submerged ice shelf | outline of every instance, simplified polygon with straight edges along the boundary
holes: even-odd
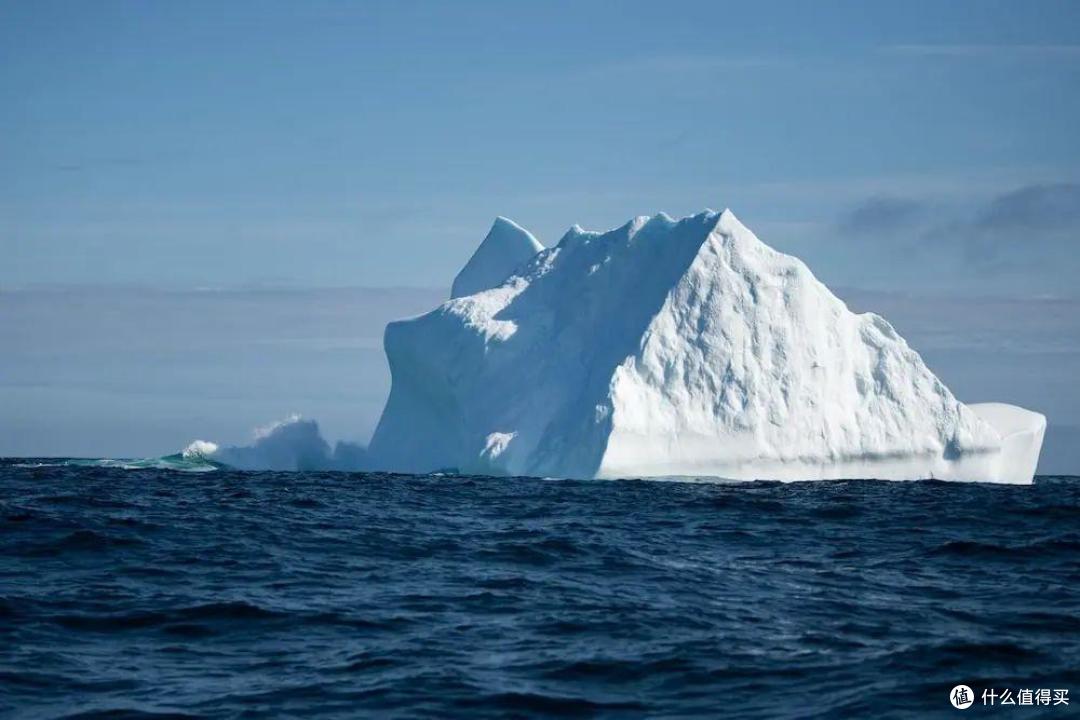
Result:
[[[939,479],[1026,483],[1032,480],[1046,424],[1043,415],[1000,403],[961,404],[886,321],[875,314],[854,314],[797,259],[767,247],[730,212],[708,211],[676,221],[668,216],[640,217],[604,234],[572,228],[554,248],[546,249],[521,227],[501,217],[455,281],[451,299],[426,315],[389,324],[384,335],[393,388],[369,449],[368,461],[382,470],[430,472],[452,468],[467,473],[569,477],[703,477],[796,480],[838,478]]]

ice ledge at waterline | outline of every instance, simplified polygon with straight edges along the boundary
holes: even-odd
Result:
[[[372,462],[384,469],[421,473],[453,467],[465,473],[567,477],[704,477],[797,480],[848,478],[980,480],[1009,483],[1031,483],[1045,428],[1044,416],[1005,404],[961,404],[886,321],[875,314],[855,314],[815,278],[803,262],[766,246],[729,211],[707,211],[678,221],[662,214],[638,218],[604,234],[573,227],[554,248],[544,249],[526,231],[500,218],[455,285],[454,297],[426,315],[389,324],[384,335],[393,388],[369,449]]]

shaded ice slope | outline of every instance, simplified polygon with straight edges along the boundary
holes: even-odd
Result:
[[[429,314],[388,325],[384,342],[393,378],[391,394],[370,448],[373,463],[388,469],[419,472],[454,468],[463,472],[578,477],[673,476],[797,479],[841,477],[919,478],[930,477],[1028,482],[1027,460],[1002,459],[1002,432],[957,400],[885,321],[874,314],[853,314],[798,260],[766,247],[730,213],[705,212],[676,222],[662,213],[602,234],[572,228],[555,248],[539,252],[501,284],[447,302]]]
[[[532,235],[510,220],[502,217],[498,217],[484,240],[455,278],[452,285],[451,298],[469,295],[497,286],[519,267],[544,248]]]
[[[639,346],[642,332],[688,264],[706,228],[702,222],[685,221],[674,235],[663,217],[647,225],[642,218],[604,235],[573,228],[556,247],[538,254],[520,273],[497,288],[448,302],[430,314],[389,325],[384,338],[393,380],[387,407],[371,442],[372,452],[383,466],[421,472],[431,468],[457,468],[463,471],[591,477],[599,465],[608,430],[604,417],[596,420],[595,406],[604,402],[614,368]]]

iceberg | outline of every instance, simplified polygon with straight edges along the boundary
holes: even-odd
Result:
[[[800,480],[856,478],[950,480],[1031,483],[1047,422],[1041,414],[999,403],[966,405],[958,400],[888,322],[873,313],[854,314],[800,260],[765,245],[729,211],[707,211],[677,220],[661,213],[600,234],[574,226],[549,250],[520,227],[501,217],[455,281],[450,299],[429,313],[387,325],[384,342],[392,378],[391,392],[369,447],[369,461],[380,469],[419,473],[451,470],[473,474],[585,478],[647,477]]]

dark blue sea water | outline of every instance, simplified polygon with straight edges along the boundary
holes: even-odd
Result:
[[[189,472],[0,461],[0,713],[6,717],[435,717],[580,716],[719,717],[956,716],[947,693],[958,682],[981,688],[1080,688],[1080,478],[1043,477],[1030,487],[919,483],[853,482],[709,484],[390,476],[377,474]],[[1069,707],[969,708],[973,715],[1074,716],[1079,697]]]

